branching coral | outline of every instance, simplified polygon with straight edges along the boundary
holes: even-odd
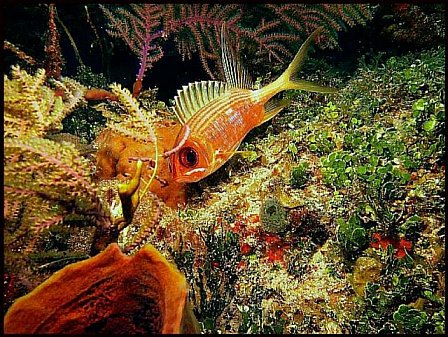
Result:
[[[104,6],[100,6],[114,29],[109,30],[109,34],[114,37],[121,37],[135,55],[139,56],[140,63],[140,68],[136,78],[133,90],[134,97],[140,93],[142,86],[142,80],[147,69],[152,67],[152,64],[159,60],[163,56],[163,52],[160,46],[156,45],[153,41],[163,36],[163,31],[159,29],[160,21],[163,15],[162,6],[155,4],[149,4],[141,5],[133,4],[131,6],[133,10],[132,12],[122,8],[117,8],[115,13]]]
[[[58,95],[52,89],[45,85],[46,75],[43,69],[37,71],[35,75],[31,75],[17,67],[13,67],[11,80],[5,76],[4,111],[5,120],[4,159],[4,187],[5,199],[4,208],[6,224],[5,241],[8,252],[23,249],[23,245],[28,246],[35,242],[37,233],[62,222],[65,216],[75,213],[85,216],[107,226],[107,218],[103,213],[90,176],[90,168],[86,160],[82,158],[74,145],[67,142],[58,142],[45,138],[49,132],[62,129],[61,121],[82,101],[84,89],[80,84],[72,80],[64,79],[60,82],[55,80]]]
[[[295,31],[305,37],[319,26],[325,26],[325,37],[317,42],[321,46],[333,47],[337,46],[337,32],[347,24],[352,27],[357,24],[364,24],[372,17],[369,9],[366,5],[356,4],[266,4],[265,6],[273,11],[278,16],[278,20],[286,23],[295,29]]]
[[[336,46],[335,32],[346,24],[352,26],[358,23],[364,24],[370,17],[370,11],[366,5],[348,4],[343,5],[323,4],[312,5],[280,4],[265,5],[264,9],[270,17],[254,23],[254,18],[244,4],[141,4],[129,6],[131,8],[101,6],[110,24],[110,35],[122,39],[140,60],[140,67],[134,86],[133,95],[137,96],[140,92],[145,71],[164,56],[160,40],[173,36],[179,52],[183,57],[191,58],[197,52],[205,71],[214,79],[217,73],[223,79],[222,67],[220,57],[220,29],[224,23],[234,39],[238,50],[242,44],[241,40],[253,45],[281,63],[290,53],[287,45],[299,39],[298,33],[306,36],[318,26],[324,25],[329,37],[323,45]],[[212,65],[218,65],[216,70]]]
[[[105,117],[108,118],[107,128],[121,135],[143,142],[150,142],[155,144],[156,138],[152,122],[157,118],[154,110],[148,110],[141,108],[137,100],[134,99],[129,91],[119,85],[111,85],[111,88],[113,93],[117,98],[122,107],[122,114],[118,115],[103,105],[98,106],[98,110],[102,112]]]
[[[36,60],[32,57],[28,55],[23,51],[15,45],[10,42],[5,40],[3,46],[4,50],[9,50],[13,53],[21,60],[25,61],[27,64],[32,65],[36,65]]]
[[[60,44],[59,42],[60,38],[59,33],[56,26],[55,19],[57,15],[56,8],[54,4],[49,4],[49,28],[47,40],[45,47],[45,52],[47,56],[45,63],[46,74],[50,77],[58,79],[61,77],[62,65],[62,61]]]
[[[60,123],[69,110],[63,103],[62,98],[55,95],[53,91],[48,87],[43,85],[46,79],[46,75],[43,69],[38,70],[34,76],[29,74],[17,67],[12,67],[12,80],[5,75],[4,79],[5,85],[4,103],[5,103],[4,115],[5,137],[36,136],[43,136],[47,130],[51,129],[60,128]]]

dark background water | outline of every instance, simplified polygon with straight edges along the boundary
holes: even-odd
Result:
[[[363,26],[359,25],[338,33],[339,49],[317,49],[313,57],[324,60],[336,69],[346,72],[356,71],[359,57],[363,55],[367,61],[379,53],[389,56],[398,55],[444,43],[444,19],[445,6],[441,4],[381,4],[374,7],[374,17]],[[107,21],[99,6],[95,4],[83,5],[65,4],[56,4],[59,17],[72,35],[84,64],[91,68],[93,72],[103,74],[109,82],[117,82],[126,87],[131,88],[139,67],[139,60],[120,39],[110,37],[106,31]],[[48,25],[48,4],[28,5],[21,5],[9,5],[3,8],[4,18],[4,38],[20,48],[39,62],[45,59],[44,47]],[[173,39],[171,38],[162,43],[165,54],[145,75],[143,87],[159,87],[158,98],[166,102],[173,97],[181,86],[193,81],[210,79],[203,69],[198,57],[182,61],[181,55],[177,52]],[[60,35],[61,50],[64,61],[63,76],[74,76],[79,64],[71,44],[61,25],[57,24]],[[7,49],[4,53],[4,72],[8,72],[9,67],[21,61]],[[409,6],[416,6],[422,17],[412,17]],[[437,28],[443,33],[437,32]]]

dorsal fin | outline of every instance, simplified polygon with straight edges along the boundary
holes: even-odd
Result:
[[[252,89],[253,85],[252,81],[249,74],[243,67],[235,51],[229,43],[228,33],[224,22],[221,29],[221,46],[222,56],[221,56],[224,73],[227,83],[233,88]]]
[[[178,94],[174,99],[175,101],[174,112],[182,125],[183,125],[201,108],[228,90],[230,86],[226,83],[217,81],[202,81],[200,82],[189,83],[187,86],[183,86],[181,90],[178,90]]]

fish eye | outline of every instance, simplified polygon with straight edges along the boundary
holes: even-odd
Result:
[[[179,153],[180,163],[184,166],[190,168],[196,166],[198,162],[198,153],[193,148],[189,147],[184,147],[186,148],[181,149]]]

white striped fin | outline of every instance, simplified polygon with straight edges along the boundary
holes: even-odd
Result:
[[[226,83],[217,81],[202,81],[188,84],[187,86],[183,86],[181,90],[178,90],[178,95],[174,98],[175,102],[174,111],[181,124],[185,124],[192,116],[204,106],[228,90],[230,86]]]

